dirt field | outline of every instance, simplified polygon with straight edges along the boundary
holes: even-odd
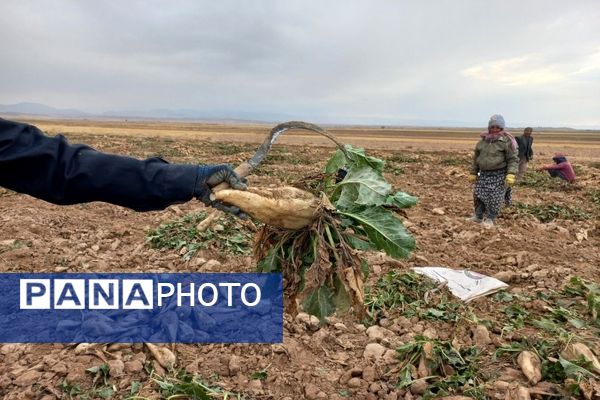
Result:
[[[93,121],[60,121],[39,119],[28,121],[36,124],[42,129],[51,134],[92,134],[114,135],[180,138],[214,141],[226,141],[250,143],[260,143],[272,126],[241,124],[237,125],[211,124],[199,124],[175,122],[151,122]],[[474,145],[474,141],[479,133],[480,129],[420,128],[394,128],[390,127],[370,128],[330,127],[329,130],[346,143],[370,149],[409,150],[470,150]],[[600,161],[600,131],[586,131],[551,129],[549,130],[536,130],[534,134],[538,156],[551,156],[554,152],[559,151],[574,157],[574,161]],[[282,136],[278,143],[286,145],[306,145],[331,146],[331,142],[320,136],[302,131],[294,131]],[[522,129],[508,129],[515,135],[521,135]]]
[[[471,369],[462,370],[454,364],[444,366],[443,375],[461,378],[433,389],[436,394],[458,394],[479,398],[505,398],[522,386],[529,389],[532,397],[565,396],[586,397],[595,390],[600,395],[597,377],[575,378],[547,372],[558,363],[556,353],[546,353],[544,380],[532,384],[517,365],[515,349],[533,349],[543,356],[542,348],[564,348],[569,342],[583,342],[600,356],[599,319],[583,297],[561,292],[572,277],[600,283],[600,134],[580,132],[534,132],[536,157],[524,185],[515,188],[513,206],[504,210],[492,231],[464,220],[472,213],[472,191],[467,179],[471,150],[477,139],[478,130],[392,129],[330,129],[343,142],[367,148],[368,154],[387,160],[386,178],[397,188],[419,197],[419,205],[406,211],[405,224],[415,237],[418,245],[410,259],[397,261],[376,253],[366,255],[372,271],[368,283],[375,312],[370,319],[360,320],[350,315],[333,317],[321,327],[301,314],[297,319],[285,314],[283,345],[174,345],[178,368],[167,371],[156,363],[144,345],[106,344],[81,352],[72,345],[0,344],[0,395],[7,399],[104,398],[164,398],[185,392],[183,382],[192,377],[206,385],[214,398],[278,399],[411,399],[425,396],[438,380],[420,376],[419,384],[402,387],[402,369],[408,364],[396,348],[430,338],[440,348],[447,346],[475,352]],[[0,272],[216,272],[253,272],[256,265],[248,251],[228,252],[213,243],[190,256],[189,248],[154,249],[147,240],[149,231],[205,209],[196,200],[158,212],[139,213],[101,202],[63,207],[0,189]],[[139,157],[160,156],[172,162],[191,163],[227,162],[235,165],[249,158],[270,127],[255,125],[238,125],[35,120],[35,124],[51,134],[64,133],[72,142],[83,143],[104,151]],[[506,295],[491,295],[464,306],[448,296],[422,305],[412,315],[400,307],[385,307],[374,288],[379,278],[404,273],[414,266],[448,266],[499,276],[511,285]],[[248,181],[254,186],[287,183],[320,170],[334,149],[312,133],[292,132],[284,134],[266,161]],[[555,151],[565,152],[577,169],[578,181],[574,186],[553,182],[531,171],[542,162],[548,162]],[[545,319],[550,322],[534,325],[532,321]],[[579,392],[570,387],[574,378]]]

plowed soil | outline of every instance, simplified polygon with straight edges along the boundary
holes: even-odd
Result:
[[[505,209],[493,230],[465,220],[472,213],[472,189],[467,179],[472,148],[477,140],[477,130],[331,128],[341,141],[366,148],[368,154],[388,160],[386,178],[397,188],[419,197],[421,201],[401,218],[416,238],[417,247],[410,259],[397,261],[376,253],[366,255],[372,270],[368,286],[390,271],[406,271],[415,266],[439,266],[473,270],[489,276],[504,273],[511,295],[557,292],[574,276],[600,283],[600,134],[587,132],[534,132],[536,157],[529,170],[549,160],[555,151],[565,152],[579,173],[575,186],[555,182],[540,186],[516,186],[513,201],[529,205],[558,205],[578,211],[582,217],[543,222],[514,208]],[[421,334],[469,347],[476,342],[477,319],[466,317],[454,323],[404,316],[392,309],[378,323],[392,335],[379,338],[365,321],[351,316],[335,316],[319,327],[301,315],[298,319],[285,314],[284,343],[275,345],[169,345],[177,357],[177,368],[209,385],[249,399],[391,399],[420,397],[419,390],[398,387],[400,361],[395,355],[395,348]],[[0,272],[164,272],[194,271],[253,272],[256,265],[250,256],[225,254],[208,247],[186,262],[179,250],[151,249],[146,240],[148,230],[204,208],[195,200],[157,212],[140,213],[104,203],[58,206],[0,188]],[[143,344],[100,345],[81,353],[73,345],[53,344],[0,344],[0,395],[7,399],[126,398],[133,393],[142,398],[161,398],[159,381],[178,374],[160,367]],[[35,120],[35,124],[51,134],[64,133],[73,143],[84,143],[103,151],[143,158],[158,155],[174,163],[239,163],[249,158],[270,128],[258,125],[184,124],[151,122],[67,121]],[[319,171],[335,150],[320,137],[304,132],[286,132],[256,174],[248,178],[251,186],[280,185]],[[491,359],[494,351],[502,344],[545,333],[530,329],[507,332],[502,329],[508,318],[492,295],[470,303],[470,311],[480,319],[491,320],[489,343],[479,344],[484,358],[481,369],[486,371],[481,394],[502,399],[507,389],[493,383],[501,379],[532,388],[512,358]],[[106,385],[87,369],[107,363],[110,368]],[[372,358],[370,343],[377,343],[385,349],[383,355]],[[585,338],[594,337],[593,331],[582,327],[577,333]],[[598,340],[587,343],[599,355]],[[528,306],[534,309],[539,306],[534,300]],[[98,389],[105,386],[112,389],[106,393]]]

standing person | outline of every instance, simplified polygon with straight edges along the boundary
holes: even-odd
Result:
[[[533,148],[532,150],[533,139],[532,134],[533,130],[530,126],[524,129],[523,135],[516,138],[518,146],[519,165],[518,167],[517,182],[520,182],[524,176],[526,172],[528,164],[533,158]]]
[[[482,222],[488,228],[494,226],[494,220],[498,216],[508,188],[514,185],[518,168],[518,154],[516,141],[512,135],[505,131],[505,122],[503,116],[496,114],[491,116],[488,125],[488,131],[481,134],[481,140],[476,144],[471,172],[469,180],[474,183],[474,201],[475,215],[469,219],[475,222]]]
[[[63,205],[100,201],[118,205],[140,211],[146,211],[163,209],[172,204],[186,202],[195,197],[206,205],[228,212],[243,218],[244,214],[237,207],[211,200],[212,187],[226,181],[233,189],[246,190],[246,183],[228,165],[220,164],[199,165],[191,164],[171,164],[157,157],[144,160],[99,152],[85,145],[72,145],[62,136],[48,137],[34,126],[6,120],[0,118],[0,186],[56,204]]]
[[[551,159],[556,163],[554,164],[545,165],[537,169],[541,171],[547,170],[552,177],[557,177],[562,179],[570,183],[574,182],[576,178],[575,172],[572,166],[563,153],[555,153],[554,157]]]

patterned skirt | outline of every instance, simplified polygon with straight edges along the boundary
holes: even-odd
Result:
[[[479,175],[474,188],[474,203],[482,202],[485,206],[486,211],[490,214],[496,216],[499,212],[507,194],[507,189],[505,185],[506,169],[500,169],[502,170],[488,171],[480,171]],[[510,201],[510,193],[508,193],[509,199],[505,199]]]

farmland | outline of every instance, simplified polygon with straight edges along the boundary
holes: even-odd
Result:
[[[472,194],[468,179],[471,151],[477,139],[478,129],[456,129],[333,127],[329,130],[345,143],[366,148],[369,155],[386,160],[385,178],[396,187],[420,198],[419,204],[401,216],[418,245],[409,259],[393,260],[380,253],[366,253],[371,271],[367,283],[369,317],[360,319],[352,315],[334,316],[323,325],[305,315],[284,316],[284,343],[275,345],[218,344],[169,346],[177,356],[176,369],[162,368],[142,344],[108,344],[76,352],[75,345],[49,344],[0,344],[0,394],[8,399],[35,398],[158,398],[202,392],[218,398],[278,399],[411,398],[441,394],[459,394],[479,398],[501,398],[522,386],[532,393],[582,397],[599,390],[599,372],[589,363],[573,363],[569,369],[559,362],[560,354],[570,343],[583,342],[600,356],[599,331],[600,294],[589,283],[600,281],[600,132],[534,130],[535,158],[523,183],[514,190],[514,206],[504,210],[492,231],[464,220],[472,213]],[[140,213],[103,203],[57,206],[0,188],[0,272],[253,272],[256,264],[251,255],[253,226],[223,217],[220,231],[198,238],[193,229],[207,210],[196,200],[156,212]],[[64,133],[72,143],[85,143],[99,150],[142,158],[158,156],[175,163],[228,163],[236,165],[250,157],[271,127],[254,124],[199,124],[178,122],[42,120],[28,120],[50,134]],[[249,181],[252,186],[286,185],[322,169],[335,149],[324,138],[308,133],[296,131],[284,134]],[[462,304],[443,288],[436,288],[409,272],[414,266],[443,266],[499,276],[511,285],[507,291]],[[550,161],[555,150],[566,153],[579,175],[575,186],[553,181],[533,169]],[[543,362],[541,383],[528,381],[516,362],[522,350],[536,352]],[[431,346],[436,354],[426,378],[412,381],[426,347]]]

